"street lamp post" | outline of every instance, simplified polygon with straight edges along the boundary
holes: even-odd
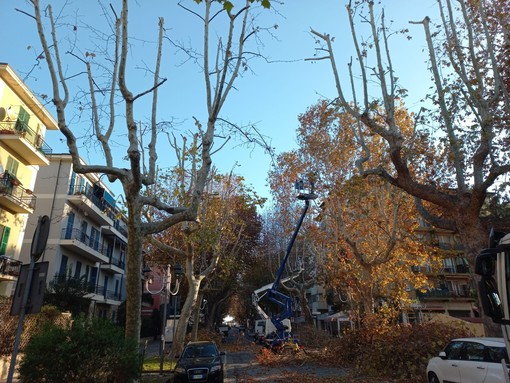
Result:
[[[175,289],[173,292],[171,288],[172,276],[171,271],[172,267],[168,264],[164,275],[157,274],[161,279],[162,282],[159,290],[155,291],[150,290],[149,286],[154,282],[151,277],[147,276],[145,280],[145,287],[148,293],[152,295],[160,294],[164,301],[163,303],[163,307],[159,353],[160,359],[160,374],[163,370],[163,366],[165,343],[165,337],[167,317],[167,306],[168,294],[174,296],[178,293],[180,285],[180,278],[182,274],[182,268],[179,264],[175,264],[173,268],[175,279]],[[145,272],[150,273],[150,269]]]

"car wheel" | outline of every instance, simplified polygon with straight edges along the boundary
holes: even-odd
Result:
[[[430,372],[428,376],[428,382],[431,383],[440,383],[439,379],[435,373],[434,372]]]

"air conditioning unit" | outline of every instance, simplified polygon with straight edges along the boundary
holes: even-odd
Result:
[[[0,122],[3,121],[16,121],[18,117],[18,114],[11,105],[7,108],[3,107],[0,107]]]

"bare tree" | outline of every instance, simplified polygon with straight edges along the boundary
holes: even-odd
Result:
[[[354,117],[358,123],[351,126],[358,145],[357,169],[363,176],[376,175],[417,198],[422,213],[433,225],[458,232],[472,266],[480,249],[486,246],[489,227],[495,227],[501,230],[510,230],[510,221],[489,211],[481,213],[489,198],[497,191],[497,182],[510,171],[510,164],[505,153],[508,149],[508,133],[507,126],[510,109],[510,98],[501,75],[501,67],[494,52],[499,51],[508,34],[508,26],[496,17],[486,17],[485,1],[480,1],[471,9],[464,1],[438,0],[439,21],[437,30],[432,30],[429,16],[414,24],[422,24],[428,49],[429,63],[435,93],[427,96],[433,105],[427,104],[416,114],[412,137],[407,139],[395,117],[398,103],[408,91],[400,86],[393,66],[390,44],[390,33],[383,10],[379,19],[375,16],[373,1],[347,5],[358,72],[351,61],[348,67],[352,100],[347,99],[339,68],[335,60],[332,36],[312,30],[320,45],[320,53],[314,60],[329,60],[337,90],[337,106]],[[382,164],[371,165],[371,153],[366,143],[367,134],[379,136],[385,141],[392,165],[390,170]],[[367,40],[360,40],[355,19],[360,10],[360,18],[369,24],[370,36]],[[378,96],[370,95],[369,81],[377,81]],[[438,208],[440,215],[432,215],[426,205]],[[372,68],[368,63],[373,56]],[[358,74],[361,81],[355,82]],[[361,88],[361,96],[356,95]]]
[[[114,53],[109,55],[102,66],[111,65],[107,70],[107,87],[98,85],[99,77],[93,73],[93,61],[99,53],[68,51],[70,57],[83,63],[88,79],[88,91],[93,130],[92,136],[98,141],[105,158],[104,163],[86,165],[81,161],[79,141],[81,133],[72,128],[73,117],[69,102],[73,96],[69,89],[69,82],[75,77],[66,75],[67,67],[61,49],[62,40],[57,35],[57,22],[50,4],[42,11],[39,0],[32,0],[34,17],[52,85],[51,98],[55,106],[60,130],[64,135],[73,160],[74,171],[78,173],[102,173],[107,175],[110,182],[118,181],[122,184],[128,216],[128,239],[126,284],[127,292],[126,317],[126,337],[139,338],[141,322],[140,316],[142,287],[140,281],[144,238],[164,230],[180,222],[195,220],[212,162],[211,156],[219,114],[241,70],[246,63],[244,47],[247,39],[258,31],[247,31],[251,1],[247,0],[240,9],[222,4],[213,12],[214,0],[204,0],[205,16],[199,16],[204,26],[203,74],[206,88],[207,118],[204,126],[196,119],[199,154],[200,161],[195,169],[189,198],[184,205],[171,205],[160,199],[158,195],[145,193],[146,188],[154,184],[156,179],[158,134],[161,128],[158,123],[158,90],[166,81],[160,74],[164,37],[164,19],[160,17],[157,49],[152,82],[145,90],[135,95],[127,85],[128,69],[127,62],[131,45],[129,34],[128,0],[123,0],[120,16],[111,8],[113,14],[112,31],[105,39],[113,42],[113,49],[105,50]],[[210,52],[209,28],[212,21],[226,14],[228,28],[225,40],[220,39],[214,52]],[[134,108],[137,101],[152,94],[150,123],[146,129],[136,122]],[[127,151],[124,159],[128,162],[116,161],[113,151],[115,143],[112,135],[114,131],[127,140]],[[157,210],[165,214],[158,220],[146,221],[142,215],[146,208]],[[116,109],[117,105],[123,105],[124,131],[120,135]],[[108,100],[106,109],[97,100],[98,96]],[[45,31],[45,16],[48,21],[49,31]],[[108,116],[105,125],[103,117],[102,112]],[[144,147],[144,138],[148,141]],[[239,23],[239,31],[235,30]]]

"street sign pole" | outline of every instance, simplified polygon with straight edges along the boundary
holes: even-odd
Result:
[[[13,352],[11,357],[10,366],[7,379],[7,383],[12,383],[13,378],[15,369],[19,346],[24,325],[24,319],[26,310],[26,306],[30,292],[31,284],[34,270],[35,266],[35,257],[31,257],[31,260],[28,272],[25,289],[24,290],[22,299],[21,310],[19,316],[17,331],[14,345]]]
[[[32,280],[35,267],[35,263],[42,255],[46,247],[49,231],[50,221],[48,216],[44,215],[39,217],[38,224],[33,237],[31,249],[31,258],[22,298],[21,309],[19,315],[18,326],[14,345],[10,363],[10,366],[7,379],[7,383],[12,383],[20,341],[21,341],[21,335],[23,331],[24,319],[26,312],[28,299],[31,291]]]

